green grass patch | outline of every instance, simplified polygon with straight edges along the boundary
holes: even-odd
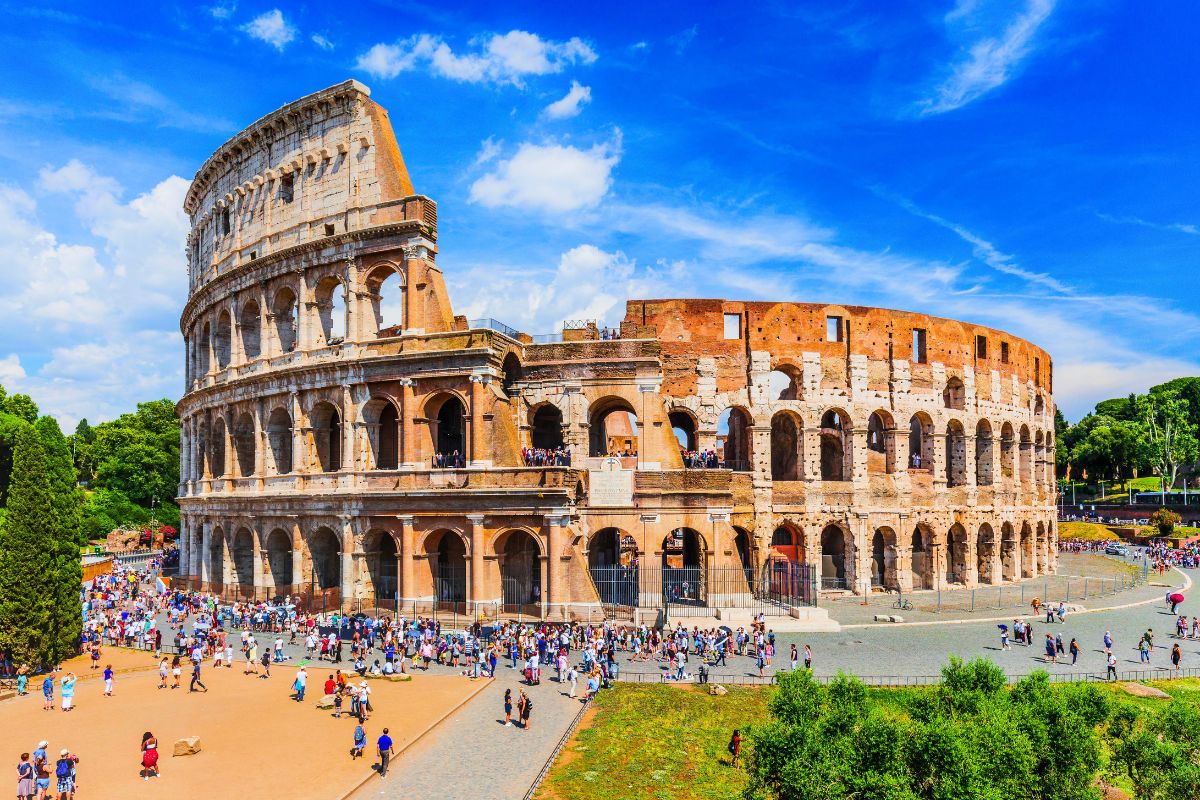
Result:
[[[701,688],[689,689],[667,685],[618,683],[613,689],[599,693],[590,726],[581,729],[562,754],[536,796],[540,800],[617,800],[621,798],[644,798],[648,800],[726,800],[739,797],[747,782],[746,773],[730,766],[726,748],[733,730],[766,720],[769,691],[758,687],[728,687],[728,696],[711,696]]]
[[[1074,522],[1059,522],[1058,527],[1060,539],[1067,540],[1104,541],[1119,538],[1107,526],[1089,522],[1076,521]]]

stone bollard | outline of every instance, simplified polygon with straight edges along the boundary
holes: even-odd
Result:
[[[201,752],[201,744],[198,736],[183,737],[175,742],[172,757],[190,755]]]

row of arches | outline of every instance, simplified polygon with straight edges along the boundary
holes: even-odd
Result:
[[[341,275],[327,275],[316,282],[307,301],[302,299],[303,284],[287,284],[276,287],[273,293],[249,297],[215,309],[209,316],[194,323],[187,341],[189,381],[240,364],[291,353],[299,347],[311,349],[342,343],[358,321],[358,336],[394,335],[406,325],[407,289],[404,269],[386,262],[369,268],[361,279],[361,288],[352,288]]]

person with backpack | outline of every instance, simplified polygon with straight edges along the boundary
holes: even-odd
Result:
[[[352,760],[363,757],[366,741],[366,734],[365,729],[362,724],[358,724],[355,728],[353,736],[353,745],[351,751]]]
[[[734,729],[731,739],[727,747],[731,757],[731,766],[737,767],[740,754],[741,740],[740,730]]]
[[[69,749],[64,748],[60,753],[60,757],[56,763],[55,772],[58,800],[70,800],[75,791],[75,757],[71,756]]]

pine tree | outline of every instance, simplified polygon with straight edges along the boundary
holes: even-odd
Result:
[[[82,630],[80,603],[82,572],[79,546],[80,542],[82,496],[77,486],[75,468],[69,446],[55,419],[49,416],[42,416],[34,426],[45,451],[56,520],[49,530],[54,544],[47,543],[47,551],[54,554],[50,570],[53,598],[50,627],[53,662],[74,654]]]
[[[58,648],[52,629],[52,611],[56,593],[52,585],[51,568],[57,557],[57,543],[50,533],[56,521],[55,505],[45,449],[32,425],[21,424],[13,437],[13,473],[8,495],[7,511],[0,529],[0,649],[10,649],[16,662],[37,666],[54,661]]]

